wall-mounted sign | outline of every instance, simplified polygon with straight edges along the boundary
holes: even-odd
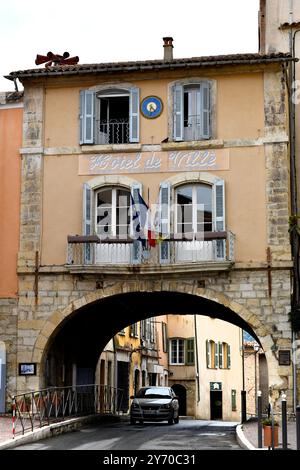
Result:
[[[19,375],[36,375],[36,363],[19,363]]]
[[[145,98],[144,98],[141,103],[141,112],[143,116],[149,119],[153,118],[157,118],[162,112],[163,108],[163,106],[162,102],[160,98],[156,96],[149,96]]]
[[[220,382],[210,382],[210,390],[213,391],[221,391],[222,389],[222,383]]]
[[[288,367],[291,363],[291,355],[290,350],[279,350],[279,365],[288,365]]]
[[[176,172],[198,171],[229,170],[229,149],[221,149],[209,150],[176,151],[162,152],[145,152],[120,154],[122,153],[110,154],[84,155],[79,155],[79,175],[116,174],[145,173]]]

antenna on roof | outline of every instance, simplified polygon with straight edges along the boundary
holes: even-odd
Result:
[[[68,52],[64,52],[63,55],[55,54],[51,53],[53,52],[48,52],[46,56],[41,55],[37,55],[36,57],[35,64],[38,65],[45,63],[45,67],[49,67],[52,65],[74,65],[78,63],[79,62],[79,58],[78,56],[70,57],[70,55]]]

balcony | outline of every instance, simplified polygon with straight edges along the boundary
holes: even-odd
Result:
[[[66,266],[71,272],[90,273],[96,272],[124,274],[137,271],[148,274],[175,272],[220,270],[221,271],[230,269],[234,262],[234,250],[235,236],[232,232],[206,232],[201,234],[202,238],[197,239],[197,235],[193,240],[184,239],[176,235],[157,243],[155,247],[150,248],[142,246],[141,242],[130,239],[108,239],[102,240],[97,236],[68,236],[67,261]]]
[[[114,119],[108,120],[101,120],[99,123],[99,144],[124,144],[129,143],[129,120],[127,119],[118,120]]]

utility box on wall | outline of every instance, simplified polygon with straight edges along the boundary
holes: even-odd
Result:
[[[1,341],[0,342],[0,413],[4,413],[5,411],[5,401],[6,381],[6,350],[5,343]]]

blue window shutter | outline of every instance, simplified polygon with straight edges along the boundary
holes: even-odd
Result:
[[[163,237],[168,237],[170,234],[170,185],[167,181],[163,183],[161,183],[160,188],[159,202],[160,206],[160,232]],[[160,263],[170,263],[170,241],[162,241],[160,244]]]
[[[131,209],[131,216],[130,214],[131,220],[131,234],[133,238],[132,251],[132,263],[135,264],[140,264],[142,259],[142,244],[140,240],[136,240],[135,237],[133,225],[133,220],[132,218],[133,214]],[[140,193],[142,196],[142,185],[139,183],[134,183],[131,187],[131,194],[135,204],[139,204],[138,194]]]
[[[129,131],[129,138],[130,142],[139,142],[139,89],[135,87],[131,89],[130,94],[130,108],[129,112],[130,116]]]
[[[210,124],[210,87],[208,82],[203,82],[201,86],[201,110],[202,108],[201,125],[202,129],[201,130],[202,138],[204,139],[208,139],[211,137]]]
[[[214,187],[215,193],[215,230],[218,232],[225,231],[225,182],[222,180],[218,180]],[[226,254],[226,240],[216,240],[216,255],[217,259],[224,259]]]
[[[83,190],[83,231],[84,235],[91,235],[92,233],[92,190],[90,186],[86,183],[84,183]],[[92,244],[84,244],[84,260],[85,264],[92,264]]]
[[[173,89],[174,111],[174,131],[173,129],[174,136],[174,140],[177,141],[182,141],[183,139],[183,123],[184,113],[183,106],[184,108],[183,91],[183,86],[179,85],[175,85]]]
[[[85,90],[80,92],[80,141],[81,144],[94,144],[94,111],[95,105],[94,101],[95,97],[94,95],[94,91],[89,90]]]
[[[80,138],[79,139],[80,145],[84,143],[84,116],[85,96],[85,92],[86,91],[82,90],[80,92],[80,105],[79,124],[79,134]]]

